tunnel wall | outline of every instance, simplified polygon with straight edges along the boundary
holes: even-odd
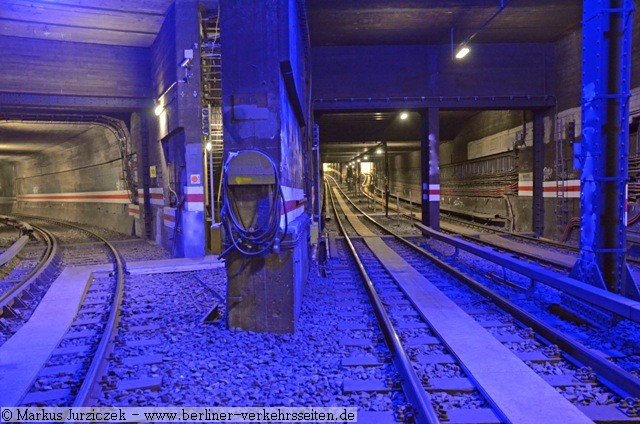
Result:
[[[123,179],[122,166],[118,144],[113,133],[105,128],[102,132],[102,136],[63,150],[39,153],[32,158],[16,164],[15,181],[17,201],[14,210],[21,213],[51,217],[99,226],[127,234],[132,232],[133,218],[128,214],[129,194]]]
[[[30,93],[64,95],[119,97],[149,97],[151,93],[150,74],[151,65],[150,56],[150,49],[82,43],[0,36],[0,63],[3,73],[0,83],[0,92]]]
[[[0,213],[9,213],[11,210],[15,202],[15,193],[14,189],[15,179],[14,167],[13,163],[4,162],[6,163],[0,163]]]

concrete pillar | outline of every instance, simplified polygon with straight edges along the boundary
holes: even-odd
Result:
[[[421,162],[422,184],[422,224],[430,227],[439,231],[440,185],[439,174],[440,174],[438,153],[439,149],[438,145],[439,141],[439,110],[436,108],[430,108],[421,111],[422,130],[421,135]]]
[[[289,0],[266,0],[249,4],[232,0],[221,0],[223,126],[224,130],[224,157],[228,160],[230,156],[246,150],[262,152],[276,164],[284,197],[281,213],[280,231],[284,231],[284,217],[288,220],[287,232],[283,235],[279,250],[271,244],[265,251],[249,255],[243,254],[235,247],[243,241],[232,237],[233,224],[231,207],[235,203],[236,209],[259,220],[271,211],[274,205],[267,195],[273,189],[267,184],[251,183],[239,188],[227,187],[227,193],[243,191],[241,196],[223,199],[223,222],[226,228],[225,253],[228,281],[227,304],[227,323],[229,327],[252,331],[282,333],[293,332],[299,311],[303,284],[306,280],[309,261],[309,238],[310,210],[305,210],[319,187],[309,190],[304,187],[305,179],[315,179],[315,169],[306,169],[303,149],[309,149],[309,122],[310,110],[303,105],[309,105],[308,40],[302,18],[304,11],[298,9],[299,3]],[[306,152],[310,157],[307,163],[313,163],[316,159],[313,152]]]
[[[183,127],[184,133],[184,168],[176,171],[176,188],[179,195],[178,209],[176,213],[176,220],[183,232],[178,232],[177,251],[178,256],[192,257],[205,256],[205,230],[203,175],[203,151],[201,135],[201,113],[199,43],[200,26],[199,17],[199,2],[195,0],[175,0],[176,36],[176,63],[181,63],[189,53],[185,54],[185,50],[192,50],[193,58],[188,67],[176,66],[178,123],[173,128]]]

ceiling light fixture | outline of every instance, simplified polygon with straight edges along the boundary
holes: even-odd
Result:
[[[366,154],[363,158],[364,160],[368,160],[369,158]]]
[[[457,48],[454,48],[454,30],[452,26],[451,31],[451,50],[452,58],[454,57],[457,59],[462,59],[470,53],[471,49],[469,43],[477,34],[488,26],[491,21],[495,18],[503,11],[507,4],[511,0],[500,0],[500,5],[497,11],[480,26],[475,32],[464,39],[463,42],[458,45]]]
[[[463,45],[459,46],[455,54],[455,58],[457,59],[461,59],[465,57],[470,52],[470,48],[466,45]]]
[[[377,148],[376,150],[376,154],[380,155],[380,154],[384,153],[383,152],[382,148]]]
[[[400,119],[402,120],[406,120],[408,117],[408,113],[406,112],[402,112],[400,115]]]

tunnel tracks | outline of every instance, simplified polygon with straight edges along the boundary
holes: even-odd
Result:
[[[577,404],[586,403],[582,387],[588,387],[585,392],[595,392],[598,399],[604,406],[581,405],[581,410],[591,418],[601,422],[616,422],[635,421],[635,410],[636,398],[626,399],[628,395],[638,396],[638,380],[578,343],[558,332],[544,333],[546,337],[540,335],[539,329],[545,327],[543,323],[523,311],[524,315],[514,315],[510,309],[508,314],[504,312],[510,308],[506,303],[501,303],[498,296],[485,289],[482,296],[473,300],[467,299],[462,308],[471,316],[478,317],[477,321],[497,335],[497,339],[513,350],[516,356],[527,363],[538,374],[566,398]],[[382,238],[390,247],[412,263],[416,269],[425,268],[423,253],[415,253],[421,249],[406,240],[394,241],[386,238]],[[443,277],[437,277],[429,270],[426,280],[431,280],[442,286],[442,290],[458,292],[459,289],[450,289],[451,282],[441,283]],[[494,310],[491,315],[476,306],[491,301],[500,301],[490,308]],[[474,281],[457,270],[449,269],[457,279],[461,279],[467,284]],[[614,388],[618,395],[614,395],[595,383],[596,379],[601,380]],[[580,360],[577,366],[564,364],[566,358],[573,358],[574,363],[576,355]],[[354,244],[368,244],[366,236],[356,240]],[[437,267],[430,264],[431,268],[451,267],[439,262]],[[396,278],[397,282],[411,280],[416,278]],[[548,342],[547,337],[557,342],[560,347]],[[453,363],[450,356],[444,362]],[[416,291],[415,295],[420,296],[420,291]],[[525,327],[519,324],[525,321]],[[553,373],[562,373],[560,377]],[[562,365],[557,365],[562,360]],[[534,330],[526,326],[530,325]]]

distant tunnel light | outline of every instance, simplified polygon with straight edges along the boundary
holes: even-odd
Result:
[[[457,50],[455,56],[457,59],[461,59],[465,57],[470,51],[470,49],[468,46],[464,45]]]
[[[160,116],[163,112],[164,111],[164,107],[160,104],[159,104],[155,107],[154,112],[154,113],[156,116]]]

